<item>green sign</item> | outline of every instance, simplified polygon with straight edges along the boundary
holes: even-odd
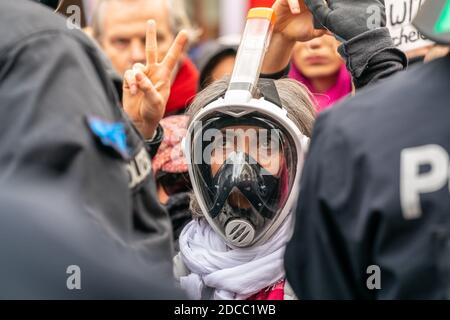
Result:
[[[437,34],[450,32],[450,0],[444,5],[444,6],[443,10],[438,20],[435,25],[434,30]]]

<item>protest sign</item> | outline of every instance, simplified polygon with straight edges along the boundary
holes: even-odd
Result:
[[[390,30],[391,35],[394,42],[395,46],[404,51],[416,49],[430,45],[433,43],[425,38],[411,23],[422,5],[427,1],[425,0],[385,0],[386,10],[387,26]]]

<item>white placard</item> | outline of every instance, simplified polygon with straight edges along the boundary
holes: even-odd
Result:
[[[421,5],[427,1],[425,0],[385,0],[386,10],[387,26],[390,30],[391,35],[396,46],[403,51],[407,51],[427,46],[434,43],[425,38],[417,29],[412,26],[411,22],[415,17]]]

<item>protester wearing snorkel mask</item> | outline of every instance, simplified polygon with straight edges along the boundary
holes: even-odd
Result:
[[[189,174],[196,199],[190,204],[196,219],[185,228],[180,238],[181,253],[176,257],[175,273],[181,284],[189,293],[192,298],[219,299],[280,299],[292,297],[284,281],[283,252],[291,232],[291,212],[296,200],[303,160],[314,117],[314,109],[307,93],[300,87],[284,80],[278,82],[262,81],[258,84],[259,68],[263,58],[264,47],[270,40],[266,36],[263,47],[258,46],[260,39],[249,43],[257,46],[244,60],[237,59],[236,68],[228,88],[224,82],[220,87],[211,86],[198,97],[191,110],[191,123],[184,145],[189,163]],[[402,70],[406,59],[392,47],[389,35],[382,30],[374,30],[377,36],[363,27],[344,35],[347,58],[351,55],[347,62],[358,88]],[[307,41],[324,34],[325,30],[314,29],[312,14],[302,1],[277,0],[274,7],[279,23],[275,24],[263,72],[285,75],[295,41]],[[147,75],[148,68],[137,65],[126,76],[124,90],[139,89],[142,97],[150,107],[154,104],[151,75]],[[341,19],[341,12],[347,12],[350,17],[352,10],[341,10],[334,24],[327,24],[328,19],[322,19],[322,25],[339,34],[341,30],[352,29],[340,23],[350,19]],[[153,39],[148,48],[155,48],[156,36],[154,23],[150,23],[149,39]],[[365,50],[347,50],[359,47],[369,42],[378,44]],[[264,19],[270,23],[268,16],[252,16],[253,20]],[[148,60],[157,61],[152,53]],[[135,108],[139,116],[143,108]],[[200,150],[200,162],[195,161]],[[293,3],[300,7],[288,7]],[[155,111],[155,107],[143,111]]]
[[[231,80],[223,80],[213,83],[198,95],[189,109],[190,122],[184,145],[192,185],[195,196],[190,203],[194,219],[183,230],[179,238],[180,254],[175,257],[175,273],[181,285],[192,299],[268,299],[281,300],[287,297],[294,298],[284,281],[283,252],[292,230],[291,212],[296,200],[298,184],[305,154],[315,115],[314,107],[306,90],[294,81],[259,79],[259,74],[264,55],[264,50],[269,40],[275,18],[271,9],[251,10]]]
[[[195,219],[185,227],[180,237],[180,253],[175,258],[175,276],[192,299],[287,299],[296,298],[284,280],[283,253],[292,231],[292,210],[297,200],[299,182],[315,112],[308,91],[296,82],[258,80],[260,70],[254,65],[261,62],[265,44],[260,45],[261,33],[252,39],[265,25],[253,26],[250,22],[258,15],[250,13],[230,83],[217,82],[198,95],[189,112],[191,119],[185,144],[190,176],[195,196],[191,204]],[[382,6],[378,1],[364,1],[360,9],[340,11],[334,20],[318,19],[317,24],[339,34],[345,41],[340,48],[354,79],[357,89],[402,70],[405,66],[406,56],[393,47],[389,33],[384,27],[369,31],[363,23],[366,5],[376,4]],[[292,49],[297,41],[305,42],[325,34],[326,29],[314,29],[313,17],[303,1],[278,0],[273,6],[277,19],[265,59],[262,71],[273,80],[288,75]],[[369,41],[374,46],[362,53],[357,48]],[[358,15],[357,24],[347,17],[353,13]],[[310,8],[315,9],[316,2],[308,1]],[[347,1],[336,1],[339,6]],[[316,18],[322,18],[315,10]],[[272,17],[262,15],[269,21]]]
[[[314,118],[314,107],[306,90],[293,81],[285,79],[272,83],[279,95],[280,105],[261,105],[262,108],[272,107],[274,113],[284,113],[284,123],[263,113],[254,112],[236,118],[219,110],[208,115],[204,114],[205,103],[224,93],[227,87],[227,80],[218,81],[199,94],[188,111],[192,119],[203,118],[205,125],[194,139],[192,149],[199,147],[207,163],[191,164],[191,177],[195,193],[191,203],[191,208],[194,220],[187,225],[180,236],[180,253],[175,259],[175,274],[192,299],[237,299],[280,300],[294,297],[284,283],[283,252],[291,233],[292,222],[291,211],[298,193],[296,188],[300,175],[307,138],[311,135]],[[201,136],[205,137],[212,132],[217,133],[216,139],[204,142]],[[255,98],[268,94],[261,85]]]

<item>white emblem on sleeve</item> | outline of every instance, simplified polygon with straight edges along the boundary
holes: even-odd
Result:
[[[449,166],[449,155],[445,149],[438,145],[426,145],[426,146],[404,149],[401,154],[400,191],[401,204],[404,218],[409,220],[420,218],[422,214],[422,208],[420,200],[421,194],[436,192],[445,187],[449,176],[450,167]],[[425,166],[428,168],[424,173],[420,170]]]
[[[145,180],[151,172],[151,162],[150,157],[145,148],[142,148],[136,156],[126,165],[126,169],[129,175],[129,188],[132,189]]]

